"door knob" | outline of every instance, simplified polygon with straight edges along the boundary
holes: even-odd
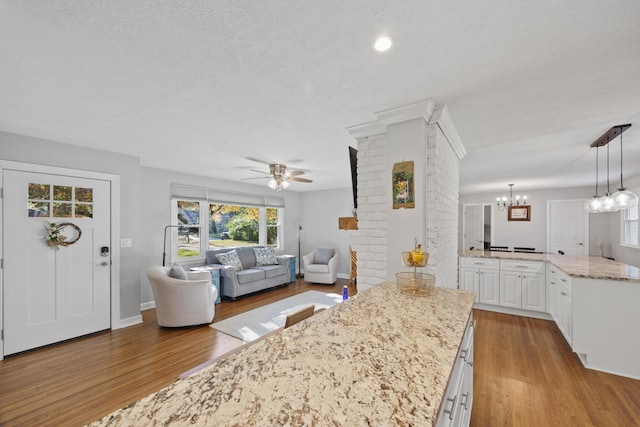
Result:
[[[107,266],[110,264],[106,261],[104,261],[100,263],[99,266]]]

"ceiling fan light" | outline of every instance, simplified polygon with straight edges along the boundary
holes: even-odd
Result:
[[[623,189],[619,189],[619,190],[611,195],[611,196],[617,209],[616,210],[633,208],[633,207],[637,206],[638,202],[638,196],[632,192]]]
[[[281,185],[283,189],[287,189],[288,188],[290,184],[287,180],[283,180],[281,183]]]
[[[278,182],[274,179],[273,178],[268,181],[268,185],[270,189],[275,190],[278,188]]]

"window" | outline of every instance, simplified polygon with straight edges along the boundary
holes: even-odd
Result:
[[[193,259],[202,259],[207,250],[224,247],[248,246],[253,245],[271,246],[277,249],[282,247],[282,227],[283,209],[272,207],[258,207],[219,203],[203,200],[189,200],[175,198],[172,204],[172,216],[178,226],[173,238],[177,250],[173,250],[173,258],[182,261]]]
[[[633,247],[640,248],[640,238],[639,215],[639,209],[637,205],[635,208],[626,209],[621,212],[621,217],[622,245]]]

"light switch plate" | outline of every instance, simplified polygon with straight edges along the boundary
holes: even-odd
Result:
[[[121,239],[121,248],[127,248],[132,247],[132,239],[128,238],[126,239]]]

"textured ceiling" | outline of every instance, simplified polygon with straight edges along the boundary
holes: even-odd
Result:
[[[461,192],[506,191],[510,182],[520,190],[593,184],[595,156],[588,145],[614,124],[633,123],[625,135],[625,176],[640,174],[640,2],[635,0],[588,1],[580,0],[545,0],[531,1],[491,0],[479,2],[421,0],[411,1],[194,1],[160,0],[80,1],[0,0],[0,130],[139,156],[143,165],[233,180],[260,176],[249,169],[269,169],[258,162],[280,162],[306,171],[313,184],[293,183],[288,190],[301,191],[349,187],[348,145],[356,145],[344,128],[376,119],[373,113],[431,97],[438,104],[447,104],[468,154],[461,163]],[[370,49],[375,36],[390,33],[397,42],[392,50],[382,55]],[[613,144],[616,162],[620,144]]]

